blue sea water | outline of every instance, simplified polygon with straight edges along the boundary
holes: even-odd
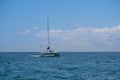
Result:
[[[37,52],[1,52],[0,55],[0,80],[120,80],[120,52],[67,52],[61,53],[61,57],[40,57]]]

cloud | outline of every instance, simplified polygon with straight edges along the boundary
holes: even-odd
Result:
[[[113,49],[115,48],[120,50],[119,46],[120,44],[120,25],[116,25],[118,26],[108,27],[98,27],[100,28],[96,27],[78,27],[74,29],[62,30],[54,29],[50,30],[50,34],[51,38],[53,38],[57,40],[59,40],[60,45],[62,44],[66,46],[67,47],[69,47],[69,45],[72,45],[71,48],[73,47],[77,48],[75,47],[80,47],[82,46],[87,49],[97,49],[95,50],[99,49],[97,50],[101,49],[105,50],[106,49]],[[47,34],[46,31],[42,31],[35,34],[36,37],[47,38]]]
[[[119,44],[120,46],[120,25],[116,25],[118,26],[108,27],[110,26],[102,27],[87,27],[82,26],[78,27],[77,25],[77,28],[64,30],[60,29],[51,29],[50,31],[50,35],[51,45],[52,43],[55,48],[58,48],[58,50],[69,51],[110,51],[114,50],[119,51],[120,49]],[[28,29],[19,33],[21,35],[25,35],[32,34],[31,36],[32,38],[34,34],[34,37],[39,38],[43,38],[41,39],[46,41],[42,42],[43,44],[45,43],[46,45],[47,35],[47,30],[39,30],[39,28],[38,27],[34,27],[30,29]]]
[[[40,28],[36,26],[37,27],[33,27],[34,30],[38,30]]]
[[[50,33],[51,37],[55,38],[59,38],[64,39],[65,37],[70,39],[83,38],[88,38],[92,37],[93,38],[94,37],[100,39],[107,39],[111,37],[112,36],[116,37],[120,37],[120,25],[112,27],[110,27],[94,28],[96,27],[82,27],[74,29],[62,30],[58,30],[54,29],[50,30]],[[35,34],[37,35],[35,36],[40,37],[45,37],[43,38],[47,37],[47,32],[46,31],[42,31]]]
[[[32,31],[30,30],[26,30],[18,33],[21,35],[27,35]]]
[[[28,29],[24,31],[18,32],[20,36],[21,35],[27,35],[34,32],[35,31],[36,31],[40,28],[36,26],[30,29]]]

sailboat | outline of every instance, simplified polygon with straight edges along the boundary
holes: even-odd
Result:
[[[60,55],[57,51],[56,53],[54,49],[53,51],[50,46],[50,38],[49,25],[49,20],[47,18],[47,31],[48,35],[47,33],[48,39],[48,48],[47,46],[46,51],[41,54],[41,57],[60,57]]]

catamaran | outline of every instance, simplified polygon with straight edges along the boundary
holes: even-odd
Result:
[[[54,49],[53,51],[50,46],[50,38],[49,25],[49,20],[47,18],[47,31],[48,35],[47,33],[48,39],[48,48],[47,46],[46,51],[41,54],[41,57],[60,57],[60,55],[57,51],[56,53]]]

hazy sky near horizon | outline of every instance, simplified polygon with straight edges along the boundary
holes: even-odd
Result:
[[[51,40],[50,38],[52,48],[56,49],[58,51],[110,51],[120,51],[120,0],[0,0],[0,52],[5,51],[5,52],[12,51],[40,51],[46,48],[47,46],[47,27],[46,20],[47,22],[47,17],[49,18],[50,28],[50,32]]]

